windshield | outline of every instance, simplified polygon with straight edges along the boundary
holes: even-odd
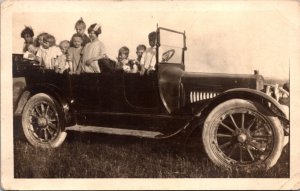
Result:
[[[183,64],[183,57],[185,45],[184,33],[174,31],[166,29],[160,28],[159,29],[159,39],[160,43],[159,52],[159,57],[158,59],[160,63],[168,63]]]

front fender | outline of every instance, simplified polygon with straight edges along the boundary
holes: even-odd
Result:
[[[73,118],[71,114],[71,110],[72,110],[70,101],[67,99],[59,88],[49,84],[38,84],[34,86],[26,87],[26,88],[18,101],[17,106],[17,108],[15,112],[15,115],[21,115],[24,108],[28,100],[34,95],[40,93],[44,93],[50,96],[54,99],[56,100],[60,107],[61,111],[64,115],[64,119],[66,123],[67,124],[71,123]]]
[[[262,104],[275,115],[280,118],[284,122],[289,123],[289,114],[287,110],[273,98],[269,96],[262,92],[256,90],[244,88],[234,88],[236,89],[231,89],[220,94],[204,105],[199,106],[199,108],[194,108],[193,117],[183,129],[183,135],[185,136],[185,140],[187,141],[192,133],[199,127],[202,126],[205,120],[208,115],[214,108],[215,107],[221,103],[227,100],[238,98],[250,100],[258,102]]]
[[[289,120],[289,114],[287,110],[279,103],[273,98],[269,96],[263,92],[257,90],[245,88],[234,88],[236,89],[231,89],[220,94],[216,97],[213,99],[203,107],[197,111],[196,115],[200,116],[200,115],[204,114],[208,114],[214,107],[223,102],[230,99],[238,98],[256,101],[263,104],[265,106],[275,115],[280,118],[287,121]]]

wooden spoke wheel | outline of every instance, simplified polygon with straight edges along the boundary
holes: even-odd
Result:
[[[282,149],[283,137],[283,129],[278,118],[271,115],[262,105],[245,100],[239,99],[232,99],[221,104],[214,108],[205,121],[203,131],[202,138],[205,150],[211,160],[218,166],[233,169],[237,169],[250,170],[258,168],[262,168],[269,169],[275,164],[280,156]]]
[[[62,122],[61,115],[58,108],[59,108],[55,102],[52,98],[45,94],[40,93],[35,95],[29,99],[24,108],[22,116],[22,122],[24,134],[27,139],[33,146],[45,148],[52,148],[60,146],[64,141],[66,136],[66,132],[62,131]]]

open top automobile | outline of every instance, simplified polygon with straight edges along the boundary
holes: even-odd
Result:
[[[268,169],[275,165],[280,156],[289,132],[289,120],[288,107],[281,104],[283,99],[288,99],[289,93],[277,85],[266,84],[263,77],[256,71],[252,74],[189,73],[185,71],[184,59],[186,48],[186,33],[158,27],[156,45],[156,63],[155,70],[143,75],[139,73],[128,73],[122,70],[115,70],[115,63],[108,59],[98,60],[102,73],[91,73],[71,74],[67,72],[60,74],[52,70],[44,69],[37,62],[21,59],[22,55],[13,55],[14,71],[15,76],[20,75],[25,77],[26,86],[18,98],[15,107],[15,115],[22,115],[22,125],[25,136],[29,143],[37,147],[48,148],[58,147],[63,143],[69,130],[92,132],[160,139],[166,139],[180,136],[183,143],[195,131],[202,130],[202,139],[205,151],[212,162],[221,167],[226,168],[252,169],[257,167]]]

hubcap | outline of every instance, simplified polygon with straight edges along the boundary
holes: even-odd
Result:
[[[53,107],[46,101],[43,101],[36,103],[32,108],[28,114],[28,122],[30,123],[30,127],[29,129],[35,139],[40,142],[47,142],[55,139],[59,134],[59,120],[57,112],[54,107]]]
[[[216,151],[219,152],[223,159],[225,157],[227,161],[232,162],[238,165],[244,165],[254,163],[258,161],[265,160],[272,150],[273,144],[273,140],[271,131],[271,127],[267,121],[257,113],[253,112],[247,112],[250,110],[244,109],[238,109],[233,111],[229,111],[220,117],[216,131],[214,131],[215,135],[215,139],[213,143],[218,146],[217,147]]]
[[[38,120],[38,125],[42,127],[43,127],[47,126],[48,122],[47,124],[47,119],[44,117],[39,117]]]
[[[246,141],[247,137],[246,135],[242,133],[243,134],[238,135],[238,137],[237,138],[240,143],[244,143]]]

